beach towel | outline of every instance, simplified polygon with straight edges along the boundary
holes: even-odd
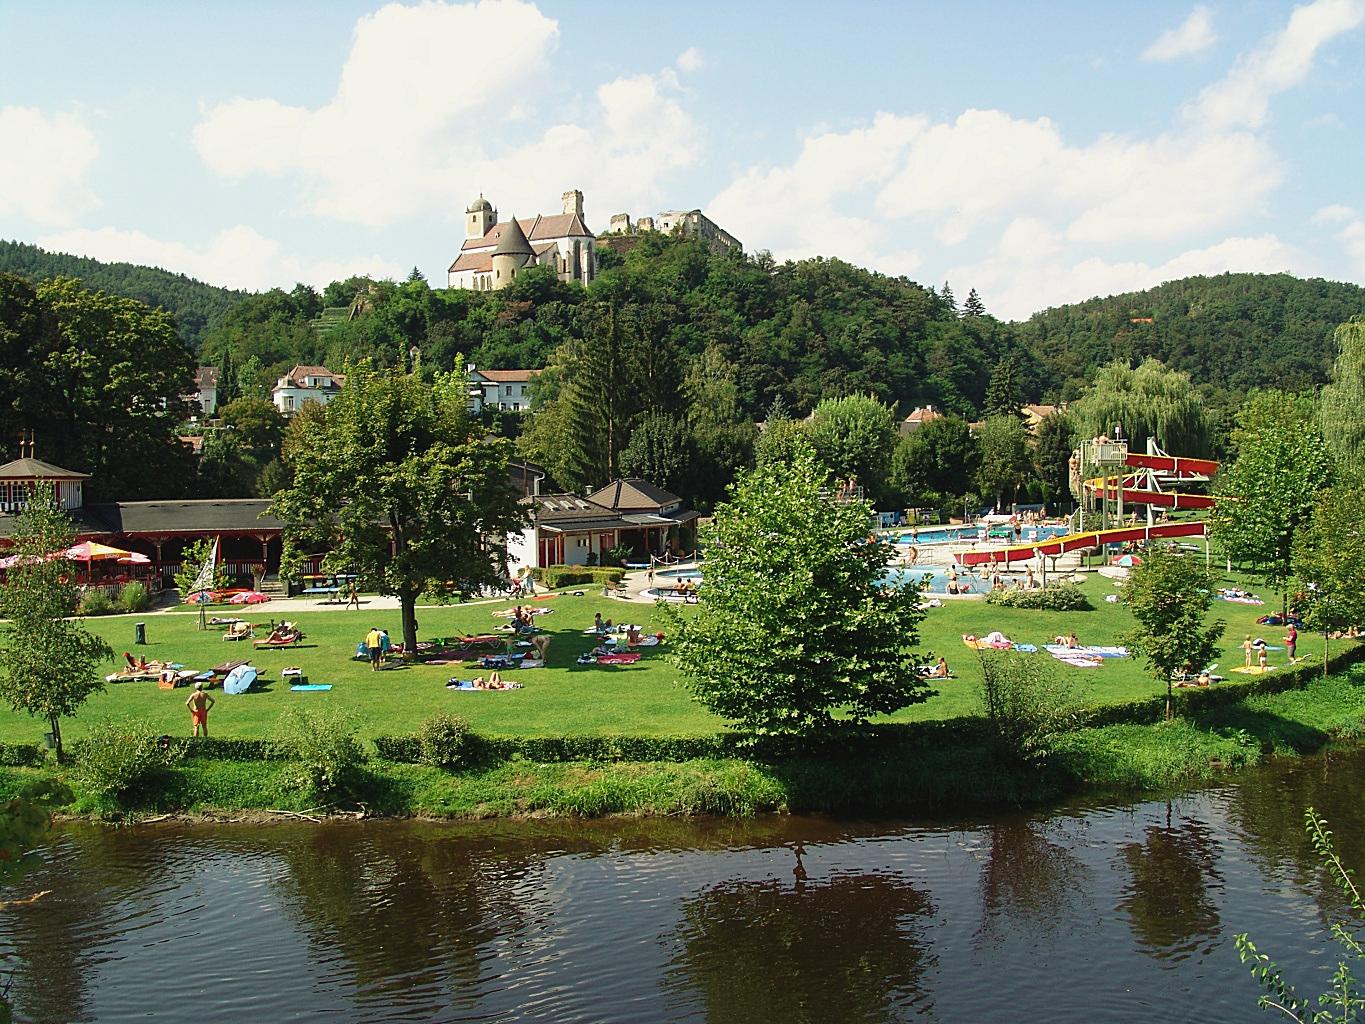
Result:
[[[619,653],[610,653],[598,656],[596,660],[598,664],[632,664],[640,660],[642,656],[638,653],[626,652]]]
[[[1274,671],[1276,666],[1270,666],[1262,667],[1258,665],[1252,666],[1240,666],[1231,668],[1229,671],[1244,674],[1253,675],[1266,674]]]
[[[332,688],[332,684],[295,684],[290,686],[290,691],[330,691]]]
[[[1012,645],[1014,650],[1023,653],[1035,653],[1039,650],[1036,645],[1028,643],[1016,643]]]

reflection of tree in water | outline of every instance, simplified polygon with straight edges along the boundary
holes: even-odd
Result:
[[[1120,851],[1131,875],[1131,883],[1126,886],[1120,907],[1127,913],[1131,928],[1141,950],[1159,959],[1181,960],[1199,949],[1207,953],[1219,933],[1220,919],[1209,889],[1223,885],[1216,864],[1220,848],[1210,829],[1202,823],[1186,818],[1173,825],[1170,803],[1165,826],[1147,826],[1144,842],[1124,844]]]
[[[517,923],[527,902],[525,879],[544,863],[518,857],[515,844],[504,838],[483,843],[411,832],[396,836],[393,830],[319,829],[297,842],[286,843],[280,850],[289,874],[279,883],[287,910],[309,931],[310,941],[322,949],[340,952],[360,1003],[435,1007],[474,1005],[473,988],[479,977],[478,948]]]
[[[1293,762],[1279,762],[1239,777],[1238,785],[1229,790],[1228,817],[1238,828],[1248,850],[1268,875],[1281,876],[1287,863],[1294,884],[1312,895],[1325,920],[1338,920],[1347,914],[1347,904],[1339,889],[1329,881],[1304,829],[1304,810],[1311,805],[1327,821],[1343,863],[1359,870],[1365,863],[1365,819],[1361,819],[1358,781],[1365,770],[1365,750],[1351,750]]]
[[[735,881],[715,886],[684,902],[680,946],[668,975],[669,988],[696,991],[704,1001],[707,1024],[777,1020],[792,1024],[808,1021],[879,1022],[897,1017],[897,1007],[912,1003],[929,1008],[920,978],[933,959],[921,927],[935,913],[930,898],[905,879],[894,875],[838,874],[825,881],[809,881],[798,855],[794,884],[778,880]]]
[[[995,936],[1002,921],[1018,917],[1031,934],[1050,933],[1067,921],[1067,910],[1088,892],[1089,870],[1065,848],[1051,841],[1043,831],[1044,823],[1020,818],[1000,822],[989,827],[990,853],[982,873],[983,922],[981,931],[984,936]]]

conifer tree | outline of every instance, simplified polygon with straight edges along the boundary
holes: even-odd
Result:
[[[971,289],[963,307],[962,316],[971,318],[984,316],[987,312],[975,288]]]

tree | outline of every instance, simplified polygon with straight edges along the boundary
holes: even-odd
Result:
[[[347,369],[347,382],[309,434],[293,440],[287,451],[293,483],[275,495],[272,511],[282,520],[291,567],[303,552],[329,548],[325,563],[333,571],[355,571],[401,601],[404,647],[413,652],[417,640],[416,601],[424,592],[438,596],[465,595],[504,578],[506,569],[505,537],[526,519],[506,473],[511,444],[504,439],[488,440],[468,409],[468,387],[462,374],[438,374],[429,386],[414,375],[378,371],[363,363]]]
[[[190,543],[182,549],[180,569],[174,574],[174,581],[182,600],[187,599],[196,585],[203,567],[214,549],[213,541],[201,540]],[[209,590],[225,590],[228,586],[228,578],[222,559],[216,559],[209,582]]]
[[[1173,454],[1195,456],[1207,454],[1209,433],[1203,400],[1191,383],[1187,374],[1169,369],[1157,360],[1148,358],[1135,369],[1123,359],[1111,362],[1099,370],[1092,385],[1069,409],[1084,436],[1111,435],[1118,426],[1134,451],[1144,451],[1147,438],[1152,437]]]
[[[781,419],[766,423],[762,432],[758,434],[755,444],[755,459],[757,466],[789,464],[798,451],[813,452],[809,433],[806,422],[792,419]]]
[[[754,737],[803,737],[835,727],[837,713],[854,725],[925,699],[930,691],[914,669],[918,625],[923,616],[918,590],[887,588],[882,581],[887,554],[882,544],[865,543],[870,509],[865,502],[837,503],[822,496],[827,472],[810,453],[799,453],[788,466],[764,465],[741,477],[702,537],[708,555],[698,614],[675,619],[679,638],[674,653],[695,698]]]
[[[217,369],[217,409],[221,409],[242,395],[242,390],[238,377],[238,370],[230,348],[224,347]]]
[[[701,505],[708,508],[720,497],[736,473],[753,464],[757,427],[742,409],[736,377],[736,368],[716,345],[708,345],[689,366],[681,391],[687,402],[687,420],[696,452],[696,472],[694,476],[694,491]]]
[[[1123,636],[1124,643],[1144,659],[1153,677],[1167,686],[1166,718],[1171,719],[1173,678],[1178,673],[1196,672],[1212,662],[1220,654],[1219,641],[1226,625],[1221,619],[1206,624],[1206,617],[1212,603],[1215,583],[1211,573],[1196,559],[1166,548],[1152,548],[1132,571],[1120,590],[1120,598],[1129,608],[1137,621],[1136,627]]]
[[[244,396],[230,402],[220,408],[220,414],[224,427],[233,432],[244,452],[258,467],[262,467],[278,455],[286,423],[285,419],[272,402],[258,397]]]
[[[1310,522],[1318,493],[1331,481],[1331,459],[1317,426],[1311,400],[1268,391],[1252,392],[1238,414],[1238,426],[1231,436],[1237,451],[1236,461],[1214,481],[1219,500],[1209,516],[1213,535],[1231,560],[1250,563],[1270,587],[1283,591],[1292,573],[1292,547],[1295,533]]]
[[[998,360],[992,370],[985,397],[983,411],[987,417],[1000,416],[1020,416],[1023,402],[1023,395],[1019,378],[1019,356],[1016,350]]]
[[[1333,366],[1331,382],[1321,391],[1319,413],[1320,429],[1339,466],[1356,466],[1365,461],[1365,317],[1356,317],[1336,329],[1335,338],[1339,352]]]
[[[997,510],[1006,506],[1014,500],[1017,490],[1030,468],[1027,432],[1018,416],[1000,415],[986,420],[977,431],[976,437],[980,450],[980,462],[977,474],[982,496],[993,496]]]
[[[959,314],[954,294],[948,281],[945,281],[939,293],[941,299],[949,313],[955,316]]]
[[[1295,533],[1292,542],[1292,562],[1295,591],[1301,595],[1298,605],[1308,627],[1324,634],[1323,672],[1327,674],[1331,632],[1344,630],[1365,620],[1365,531],[1362,527],[1361,514],[1365,506],[1365,484],[1356,482],[1325,489],[1318,494],[1311,522]]]
[[[63,757],[60,719],[73,716],[90,695],[105,688],[97,667],[114,656],[111,647],[72,617],[77,601],[73,564],[62,555],[75,541],[70,517],[57,506],[50,486],[42,483],[31,492],[27,504],[14,520],[9,551],[16,560],[0,590],[0,614],[9,621],[0,628],[0,696],[14,708],[48,721],[59,762]]]
[[[1033,452],[1035,470],[1043,486],[1044,501],[1054,505],[1071,500],[1070,459],[1077,442],[1074,424],[1065,412],[1054,411],[1043,418],[1035,428]]]
[[[682,489],[695,458],[691,437],[683,423],[667,413],[649,413],[644,416],[631,434],[630,440],[621,456],[621,468],[624,475],[641,477],[666,490],[677,492]]]
[[[968,318],[981,317],[986,315],[986,309],[976,290],[973,287],[963,305],[962,315]]]
[[[963,495],[970,490],[981,459],[980,448],[966,421],[954,416],[941,416],[927,421],[914,431],[900,439],[892,455],[889,483],[910,504],[939,505],[946,499]]]
[[[847,397],[823,400],[816,408],[807,429],[811,443],[821,462],[838,478],[854,477],[863,486],[868,497],[875,502],[883,495],[891,454],[897,441],[895,422],[890,409],[874,398],[863,395],[851,395]]]

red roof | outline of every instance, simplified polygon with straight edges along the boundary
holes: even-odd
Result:
[[[297,364],[285,375],[293,386],[299,388],[307,388],[306,377],[330,377],[334,387],[339,387],[345,384],[345,376],[334,373],[324,366],[314,365]]]
[[[490,382],[501,383],[528,383],[532,376],[543,371],[536,369],[511,369],[509,370],[476,370],[476,372]]]
[[[517,218],[517,222],[531,243],[566,237],[593,237],[578,215],[570,213],[548,216],[539,215],[530,219]],[[490,249],[496,245],[500,238],[504,224],[493,225],[481,239],[468,238],[462,245],[462,250],[477,250]]]
[[[475,272],[491,272],[491,252],[467,252],[461,254],[449,268],[448,272],[470,271]]]

